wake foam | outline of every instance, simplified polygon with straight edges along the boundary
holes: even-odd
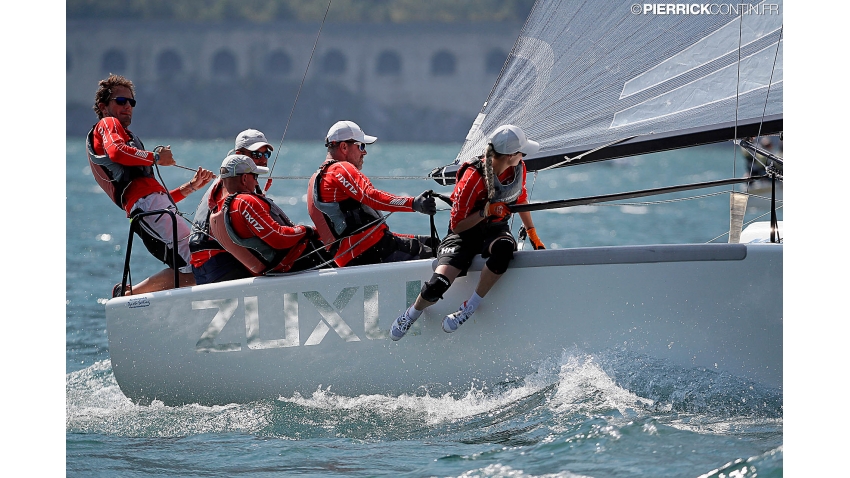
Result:
[[[440,395],[363,395],[351,397],[335,394],[328,388],[320,388],[308,396],[297,395],[248,403],[217,406],[189,405],[170,407],[156,401],[148,405],[137,405],[121,393],[108,359],[66,375],[66,431],[125,436],[175,437],[207,433],[237,432],[296,439],[331,437],[366,439],[416,439],[439,437],[465,442],[497,442],[517,445],[544,440],[551,435],[602,416],[609,424],[662,417],[663,422],[681,429],[721,434],[756,427],[765,419],[766,430],[775,430],[782,417],[782,393],[709,370],[676,368],[667,363],[631,353],[613,351],[591,355],[575,348],[540,363],[535,373],[491,388],[469,383],[465,392]]]

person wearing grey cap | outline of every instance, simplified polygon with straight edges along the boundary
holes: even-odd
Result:
[[[270,272],[294,272],[324,266],[328,260],[312,226],[295,225],[272,200],[257,192],[258,176],[270,173],[268,168],[256,165],[252,159],[244,155],[234,154],[225,157],[220,169],[220,178],[229,194],[218,209],[210,215],[210,230],[216,241],[256,277]]]
[[[125,210],[127,217],[155,210],[169,210],[177,212],[176,203],[208,183],[214,178],[213,172],[199,167],[191,180],[170,192],[154,177],[154,168],[176,164],[169,146],[157,146],[151,151],[146,150],[140,139],[129,130],[136,102],[133,82],[123,76],[111,74],[107,78],[99,81],[93,108],[99,120],[85,138],[90,169],[96,181],[115,204]],[[163,214],[143,216],[136,231],[151,254],[169,267],[124,290],[117,283],[113,288],[112,297],[170,289],[174,287],[174,269],[178,269],[179,286],[195,285],[191,268],[188,241],[190,229],[184,220],[177,220],[177,245],[174,244],[171,216]],[[173,251],[176,247],[178,255],[175,262]]]
[[[309,180],[307,193],[308,211],[322,241],[333,255],[338,267],[410,260],[433,257],[431,237],[392,233],[385,223],[384,217],[376,211],[403,212],[418,212],[432,216],[436,211],[435,199],[426,191],[416,197],[399,196],[374,188],[367,176],[361,172],[368,145],[376,141],[377,137],[366,135],[356,123],[349,121],[339,121],[332,126],[325,137],[327,156],[317,172]]]
[[[472,315],[484,297],[507,269],[517,245],[509,226],[510,204],[527,204],[526,171],[522,156],[538,152],[540,144],[528,139],[522,129],[513,125],[502,125],[489,135],[484,159],[478,158],[463,164],[457,172],[457,181],[451,197],[452,205],[449,232],[440,244],[438,250],[438,265],[430,280],[424,284],[415,302],[394,321],[390,330],[391,339],[396,341],[401,339],[426,308],[437,302],[449,288],[456,278],[465,274],[475,257],[480,254],[486,261],[473,294],[458,310],[442,319],[442,329],[451,334]],[[519,216],[535,249],[545,249],[536,232],[530,212],[520,212]]]
[[[202,284],[251,277],[252,273],[220,245],[210,233],[209,220],[211,212],[220,208],[225,198],[230,194],[220,179],[216,179],[206,191],[195,213],[189,244],[192,269],[197,284]],[[273,148],[261,131],[254,129],[247,129],[237,134],[232,152],[251,157],[257,166],[266,167]],[[262,189],[258,187],[256,192],[262,195]]]
[[[274,149],[261,131],[254,129],[247,129],[238,134],[235,141],[234,152],[240,154],[251,157],[254,162],[259,166],[267,167],[270,158]],[[263,188],[257,190],[268,191],[272,183],[271,178],[267,179]]]

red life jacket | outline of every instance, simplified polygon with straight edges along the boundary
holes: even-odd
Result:
[[[288,249],[280,250],[273,248],[255,236],[248,238],[240,238],[232,228],[229,212],[231,201],[239,194],[251,194],[261,199],[269,205],[272,218],[279,223],[289,226],[294,226],[285,214],[270,200],[262,196],[251,193],[234,193],[226,198],[221,209],[210,214],[210,231],[212,235],[225,250],[231,254],[245,266],[254,276],[259,276],[269,272],[288,272],[294,263],[306,249],[308,243],[302,242]]]
[[[307,198],[308,212],[322,241],[328,250],[335,251],[338,245],[335,241],[341,238],[351,236],[363,231],[365,226],[374,224],[383,217],[372,208],[350,198],[337,202],[322,202],[319,197],[320,184],[329,167],[339,161],[335,160],[329,160],[324,162],[317,171],[310,177]]]
[[[523,184],[523,163],[521,162],[514,168],[513,179],[507,184],[503,184],[496,177],[494,181],[494,187],[495,191],[493,197],[489,199],[490,203],[501,202],[511,205],[515,204],[522,192]],[[456,172],[456,181],[459,182],[466,170],[471,167],[477,170],[483,178],[485,174],[484,161],[478,157],[461,165]],[[507,223],[510,219],[511,213],[497,221],[492,220],[489,218],[476,226],[485,227],[490,224],[502,224]]]
[[[140,177],[154,177],[153,170],[150,166],[126,166],[113,162],[107,154],[100,155],[95,152],[93,138],[95,125],[86,136],[86,151],[91,171],[97,183],[108,195],[115,204],[124,209],[124,194],[133,179]],[[143,150],[144,146],[140,139],[128,131],[131,140],[126,143],[136,148]]]

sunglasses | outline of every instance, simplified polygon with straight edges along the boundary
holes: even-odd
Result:
[[[136,100],[132,98],[120,97],[115,97],[110,100],[114,100],[116,104],[120,106],[124,106],[129,102],[131,107],[135,107],[136,105]]]
[[[352,140],[347,140],[343,142],[345,142],[352,145],[356,145],[358,146],[360,151],[362,152],[366,152],[366,144]]]
[[[263,157],[266,159],[270,158],[272,154],[271,151],[264,151],[266,152],[251,151],[250,156],[253,159],[259,159]]]

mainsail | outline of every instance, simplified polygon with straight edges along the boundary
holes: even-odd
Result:
[[[639,4],[629,1],[592,2],[537,0],[495,84],[453,164],[433,171],[432,177],[445,184],[451,184],[458,164],[483,153],[487,133],[504,123],[517,124],[542,146],[540,152],[525,159],[528,170],[539,170],[550,166],[578,164],[782,131],[783,76],[782,71],[782,0],[749,4]],[[594,149],[599,149],[575,161],[565,163],[565,155],[571,158]]]

